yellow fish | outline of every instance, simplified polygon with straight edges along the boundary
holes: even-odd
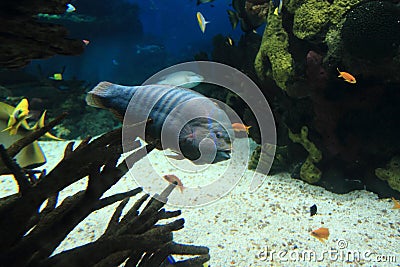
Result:
[[[56,73],[51,77],[48,78],[50,79],[59,81],[63,80],[62,73]]]
[[[197,12],[197,14],[196,15],[198,24],[202,32],[204,33],[206,28],[206,24],[211,23],[208,21],[206,21],[204,17],[201,13],[202,12]]]
[[[18,129],[22,124],[29,129],[29,126],[26,121],[29,115],[28,102],[26,98],[22,99],[18,105],[14,108],[4,103],[3,102],[1,107],[5,112],[9,114],[8,122],[6,128],[2,130],[2,132],[9,131],[10,136],[11,135],[15,135],[17,133]]]
[[[8,121],[10,117],[16,109],[16,107],[13,107],[5,103],[0,102],[0,129],[5,128],[3,131],[0,131],[0,136],[1,144],[6,148],[7,148],[16,141],[26,136],[31,130],[25,119],[20,122],[21,127],[18,128],[15,134],[11,135],[5,131],[8,127]],[[37,141],[27,146],[20,151],[15,158],[19,165],[24,168],[34,168],[39,166],[45,163],[46,161],[45,157]],[[4,164],[0,161],[0,167]]]
[[[229,37],[227,37],[227,44],[231,46],[235,45],[234,44],[233,40]]]
[[[19,127],[23,126],[24,129],[29,131],[38,129],[43,127],[45,118],[46,111],[44,111],[39,120],[33,127],[29,126],[26,120],[29,116],[29,105],[27,99],[22,99],[21,101],[15,108],[5,103],[0,102],[0,120],[8,120],[7,126],[1,132],[9,131],[9,135],[13,135],[17,134]],[[44,135],[51,139],[59,141],[63,141],[64,139],[59,138],[55,136],[48,132]]]

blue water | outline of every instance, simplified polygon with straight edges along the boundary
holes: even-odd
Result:
[[[29,72],[38,76],[38,64],[43,70],[42,76],[48,76],[61,71],[65,66],[64,79],[78,79],[94,83],[105,80],[126,84],[139,84],[158,71],[175,64],[194,60],[194,56],[200,52],[206,52],[211,60],[212,42],[213,37],[218,34],[229,36],[237,42],[243,32],[239,28],[232,30],[226,11],[231,8],[231,0],[217,0],[211,3],[196,5],[196,0],[173,0],[169,1],[161,0],[129,0],[129,3],[139,5],[138,18],[140,22],[142,33],[136,35],[132,34],[135,21],[125,23],[123,27],[110,28],[105,32],[98,28],[85,32],[79,31],[79,26],[66,25],[72,31],[71,37],[81,39],[87,39],[91,42],[80,56],[56,56],[46,60],[35,60],[25,69]],[[92,0],[76,0],[71,3],[77,8],[74,14],[87,15],[88,13],[103,14],[107,9],[99,11],[100,7]],[[196,14],[199,10],[208,22],[205,33],[201,32],[196,19]],[[138,53],[137,45],[144,47],[151,45],[161,47],[160,51]],[[118,5],[121,0],[107,3],[109,5]],[[125,14],[112,14],[117,19]]]

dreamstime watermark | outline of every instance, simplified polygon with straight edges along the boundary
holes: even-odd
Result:
[[[241,122],[239,115],[231,107],[216,99],[199,99],[187,97],[190,93],[178,93],[175,86],[159,86],[156,91],[154,87],[148,87],[149,90],[133,94],[125,113],[122,131],[122,143],[125,154],[131,150],[132,136],[138,136],[144,140],[146,135],[146,127],[141,122],[151,119],[156,128],[162,123],[162,129],[156,129],[160,133],[162,147],[176,147],[181,144],[180,134],[192,121],[204,118],[216,122],[228,133],[230,140],[234,139],[231,123]],[[203,78],[202,83],[212,85],[215,89],[222,88],[228,89],[231,93],[245,102],[252,112],[259,127],[261,144],[268,144],[268,151],[261,150],[259,162],[264,162],[257,165],[257,170],[251,179],[249,191],[254,192],[262,183],[265,177],[256,172],[267,173],[272,165],[276,143],[276,130],[273,116],[268,103],[261,91],[251,79],[239,70],[223,64],[206,61],[196,61],[179,64],[163,70],[154,75],[142,84],[143,86],[157,84],[166,76],[178,73],[186,74],[191,72]],[[219,172],[213,171],[215,177],[211,177],[208,184],[189,187],[185,186],[184,194],[176,193],[169,196],[168,203],[182,207],[190,207],[203,205],[213,202],[230,192],[240,180],[247,168],[250,151],[249,142],[238,147],[237,142],[233,142],[231,148],[230,159],[225,162]],[[153,162],[150,157],[144,157],[141,161],[141,166],[145,166],[147,175],[136,175],[133,166],[137,161],[128,158],[125,160],[130,170],[128,174],[134,178],[148,194],[154,195],[162,191],[166,185],[161,176],[167,174],[187,175],[194,179],[212,166],[214,156],[218,155],[217,142],[215,138],[206,136],[199,144],[200,158],[207,163],[198,164],[194,161],[179,161],[169,160],[169,173],[160,173],[159,162]],[[164,110],[168,110],[168,114],[161,123],[159,114]],[[211,114],[209,110],[218,110]],[[137,127],[130,127],[133,125],[140,125]]]
[[[396,263],[397,259],[396,255],[388,255],[380,254],[370,250],[351,250],[347,249],[348,242],[343,239],[339,239],[336,243],[338,247],[319,251],[310,249],[308,250],[272,250],[267,247],[260,251],[256,256],[260,261],[275,262],[332,262],[355,263],[366,262],[383,263]]]

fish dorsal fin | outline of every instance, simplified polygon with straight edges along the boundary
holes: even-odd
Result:
[[[0,102],[0,119],[3,120],[8,120],[10,115],[12,114],[15,108],[8,104],[3,102]]]

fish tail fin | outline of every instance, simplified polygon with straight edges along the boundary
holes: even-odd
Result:
[[[100,82],[98,85],[89,92],[88,93],[86,97],[86,103],[90,106],[101,108],[106,108],[103,103],[102,99],[106,94],[107,96],[107,92],[112,85],[113,87],[113,84],[109,82]]]

